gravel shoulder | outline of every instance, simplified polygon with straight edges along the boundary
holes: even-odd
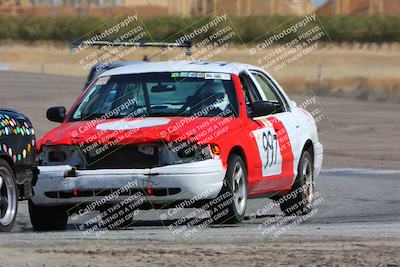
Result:
[[[0,244],[0,261],[2,266],[53,266],[57,267],[66,266],[266,266],[385,266],[389,267],[400,266],[399,250],[400,240],[380,239],[371,239],[349,240],[344,239],[340,240],[312,241],[300,241],[296,240],[284,241],[276,241],[268,243],[225,243],[177,244],[173,242],[159,242],[155,241],[145,242],[123,242],[119,241],[107,242],[99,241],[95,242],[89,241],[84,241],[72,244],[58,241],[54,244],[46,242],[38,243],[33,246],[29,244]]]

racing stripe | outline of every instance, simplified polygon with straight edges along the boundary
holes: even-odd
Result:
[[[282,158],[282,172],[280,176],[283,178],[289,177],[293,177],[294,175],[294,169],[293,164],[294,156],[289,136],[285,126],[284,125],[280,120],[275,117],[270,117],[272,118],[267,118],[273,125],[274,128],[276,132],[277,138],[279,145]]]

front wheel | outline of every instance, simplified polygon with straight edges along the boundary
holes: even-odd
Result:
[[[313,159],[308,151],[304,151],[301,157],[298,169],[298,174],[293,185],[290,193],[282,197],[278,200],[280,204],[281,209],[285,215],[306,215],[312,211],[312,204],[314,196],[315,185],[315,181],[313,163]]]
[[[30,200],[28,201],[30,217],[32,225],[35,231],[55,231],[66,230],[68,218],[67,208],[63,207],[51,206],[40,206],[36,205]]]
[[[237,155],[231,155],[228,160],[228,167],[223,187],[218,197],[210,202],[210,211],[213,222],[217,224],[225,223],[230,224],[240,223],[244,217],[247,205],[247,171],[242,158]]]
[[[8,163],[4,160],[0,158],[0,232],[9,232],[13,228],[15,221],[17,213],[18,205],[17,200],[18,200],[16,183],[15,182],[15,177],[13,171]]]

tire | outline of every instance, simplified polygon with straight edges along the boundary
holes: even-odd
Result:
[[[61,231],[66,229],[68,218],[67,208],[63,207],[51,206],[40,206],[36,205],[30,200],[28,201],[30,217],[33,228],[36,231]]]
[[[247,205],[247,171],[242,158],[237,155],[231,155],[228,159],[228,166],[223,187],[217,198],[210,202],[209,209],[211,214],[212,220],[214,224],[234,224],[242,222],[244,217]]]
[[[0,158],[0,232],[9,232],[14,226],[17,214],[18,206],[18,192],[17,187],[15,181],[15,176],[13,171],[10,165],[4,160]]]
[[[312,204],[314,193],[315,181],[313,163],[313,159],[308,151],[304,151],[301,157],[299,164],[298,170],[298,174],[292,187],[291,191],[286,195],[282,197],[278,200],[280,204],[281,209],[285,215],[297,215],[299,216],[309,214],[312,210]]]

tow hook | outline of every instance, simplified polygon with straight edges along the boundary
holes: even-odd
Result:
[[[76,167],[72,167],[64,176],[65,178],[70,177],[77,177],[76,171]]]
[[[153,196],[153,188],[150,186],[148,186],[146,190],[147,195],[149,196]]]

